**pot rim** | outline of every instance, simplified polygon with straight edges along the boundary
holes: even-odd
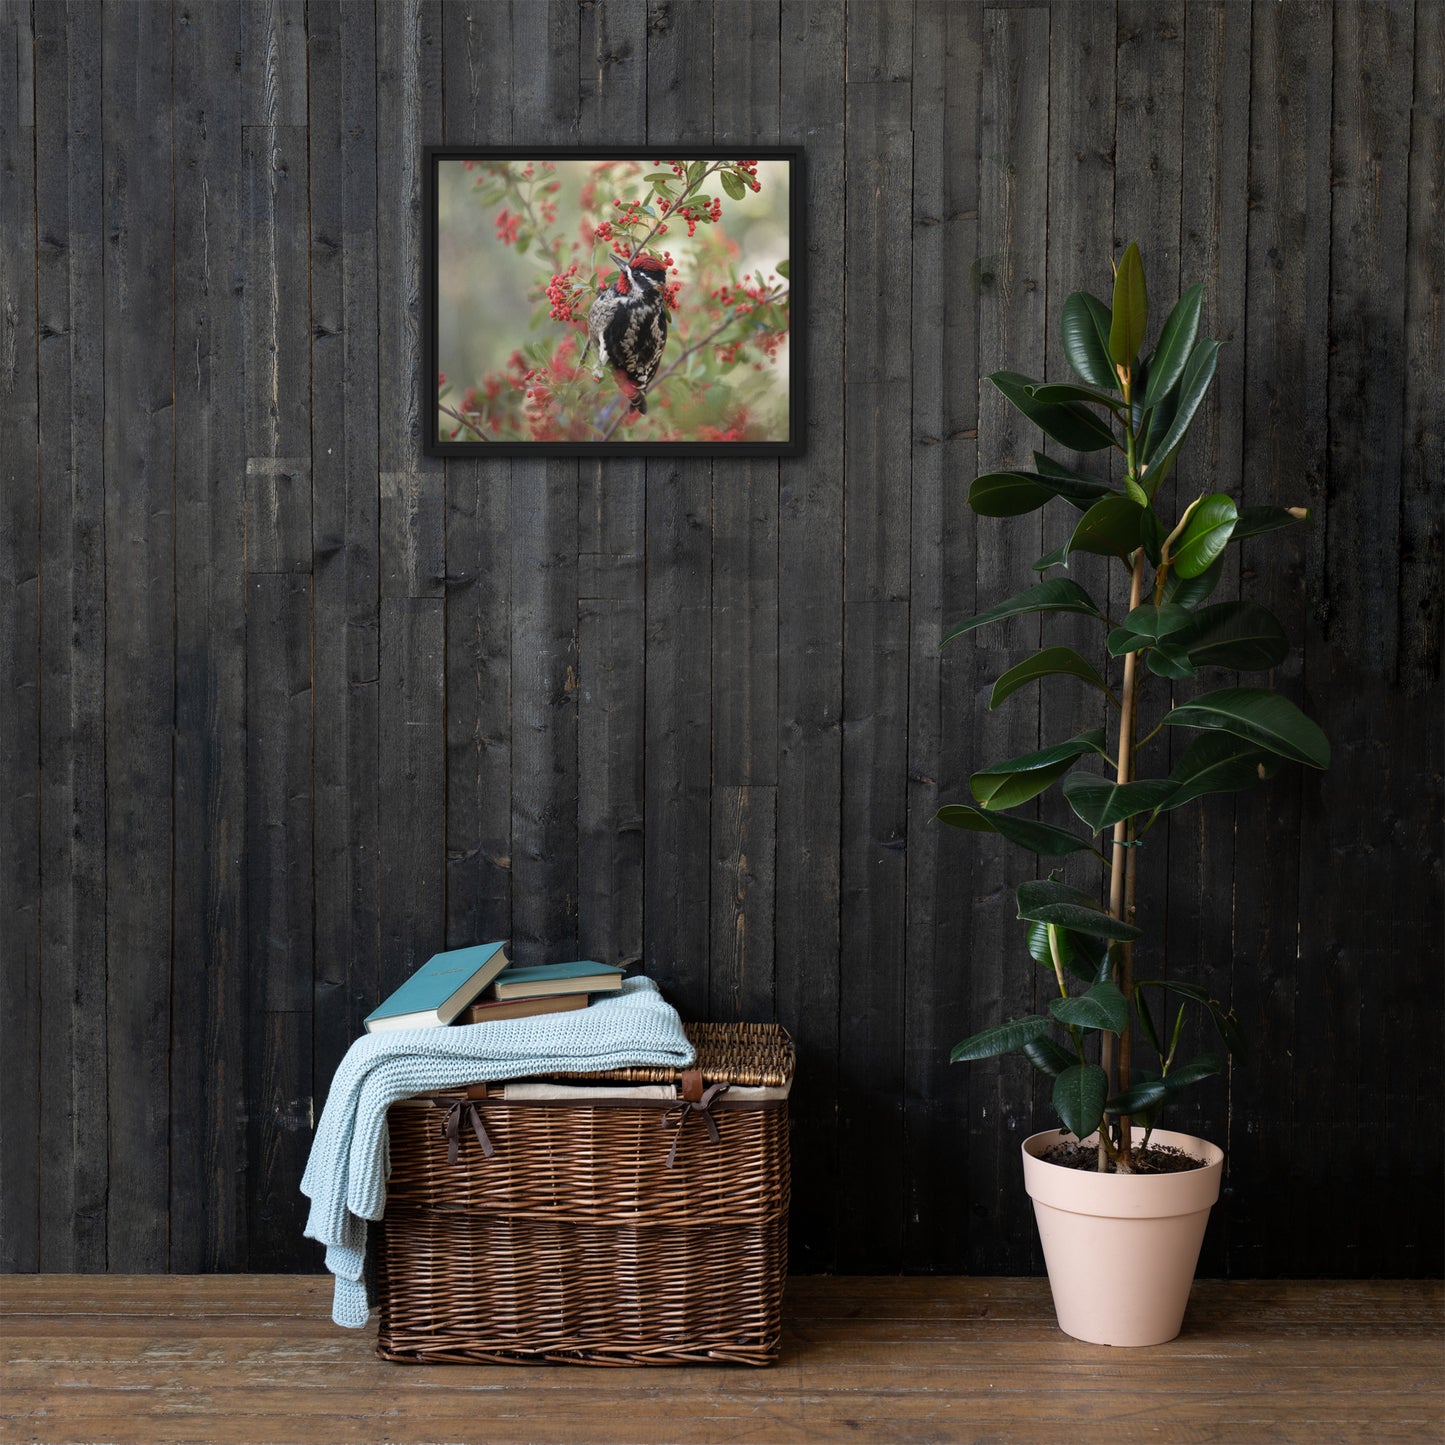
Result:
[[[1224,1156],[1221,1148],[1205,1139],[1175,1131],[1153,1130],[1151,1140],[1183,1149],[1207,1160],[1202,1168],[1170,1174],[1154,1175],[1097,1174],[1053,1164],[1039,1157],[1042,1150],[1064,1139],[1087,1145],[1096,1135],[1080,1141],[1073,1135],[1055,1128],[1029,1135],[1021,1144],[1026,1190],[1035,1203],[1072,1213],[1106,1217],[1169,1217],[1208,1210],[1218,1198],[1222,1177]],[[1133,1136],[1142,1143],[1144,1128],[1135,1125]]]

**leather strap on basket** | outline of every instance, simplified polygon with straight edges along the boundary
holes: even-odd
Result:
[[[721,1139],[715,1119],[710,1112],[714,1099],[730,1087],[726,1082],[713,1083],[697,1098],[687,1097],[687,1074],[683,1075],[684,1099],[666,1112],[663,1118],[664,1127],[671,1123],[675,1124],[674,1138],[665,1164],[670,1170],[674,1166],[683,1131],[689,1118],[695,1114],[701,1117],[711,1140],[716,1143]],[[694,1074],[698,1071],[687,1071]]]
[[[445,1136],[448,1142],[448,1161],[451,1166],[457,1165],[459,1156],[461,1119],[464,1111],[468,1116],[484,1155],[489,1158],[495,1154],[495,1149],[485,1129],[475,1102],[469,1099],[457,1099],[448,1108],[444,1128]]]

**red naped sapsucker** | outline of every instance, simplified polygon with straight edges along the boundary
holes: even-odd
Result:
[[[667,341],[668,315],[665,292],[667,270],[663,261],[645,251],[628,260],[612,253],[620,269],[618,279],[597,296],[588,315],[589,344],[597,350],[599,380],[602,368],[610,367],[619,388],[628,396],[630,409],[647,414],[646,393],[655,375]]]

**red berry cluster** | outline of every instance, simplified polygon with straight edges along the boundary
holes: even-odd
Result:
[[[733,163],[735,169],[739,174],[741,179],[755,192],[760,191],[760,183],[757,178],[758,160],[740,160]]]
[[[571,323],[578,319],[575,308],[586,288],[572,280],[580,267],[574,262],[565,272],[553,274],[545,291],[551,307],[549,315],[553,319]]]
[[[495,222],[496,236],[504,245],[510,246],[517,243],[522,216],[512,215],[505,209],[498,214]]]
[[[721,200],[715,197],[711,202],[696,209],[691,206],[683,208],[680,213],[687,222],[689,238],[693,237],[700,222],[715,223],[721,218]]]

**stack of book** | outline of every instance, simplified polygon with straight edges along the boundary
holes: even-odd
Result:
[[[621,991],[623,969],[589,960],[516,969],[511,966],[504,941],[436,954],[363,1021],[367,1032],[475,1023],[567,1011],[587,1007],[592,994]]]

